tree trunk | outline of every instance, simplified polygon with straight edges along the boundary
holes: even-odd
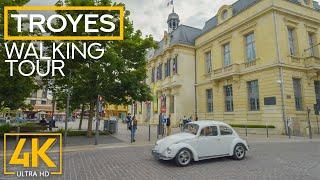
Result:
[[[85,104],[82,104],[81,113],[79,125],[79,128],[77,129],[81,130],[82,128],[82,124],[84,113],[85,108]]]
[[[92,123],[94,115],[95,105],[94,100],[91,100],[90,105],[88,124],[87,135],[88,137],[92,137]]]

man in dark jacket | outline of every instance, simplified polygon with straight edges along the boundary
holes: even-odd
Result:
[[[166,122],[167,130],[167,136],[170,136],[171,132],[171,115],[169,115]]]
[[[128,131],[129,129],[130,131],[131,125],[132,118],[130,113],[128,113],[128,115],[126,119],[127,127]]]

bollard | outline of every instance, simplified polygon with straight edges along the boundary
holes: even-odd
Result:
[[[246,138],[248,136],[247,125],[246,123],[245,128]]]
[[[151,125],[149,123],[149,132],[148,141],[151,141]]]
[[[157,139],[159,139],[159,125],[157,125]]]
[[[317,115],[317,122],[318,134],[320,134],[319,124],[318,117]]]
[[[287,118],[286,122],[287,126],[288,134],[289,139],[291,139],[291,131],[289,126],[289,122]]]
[[[308,109],[308,117],[307,115],[308,119],[308,123],[309,133],[309,139],[312,139],[312,130],[310,116],[311,109],[309,107]]]
[[[268,125],[266,125],[267,137],[268,139],[269,137]]]

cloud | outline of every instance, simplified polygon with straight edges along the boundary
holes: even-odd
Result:
[[[130,18],[133,22],[136,29],[140,29],[144,35],[153,35],[156,41],[161,39],[165,30],[167,30],[167,23],[166,23],[168,15],[172,12],[172,8],[165,7],[167,0],[114,0],[117,2],[122,2],[126,4],[126,8],[131,12]],[[227,4],[232,4],[238,0],[174,0],[175,8],[175,12],[179,14],[182,25],[183,24],[199,28],[203,28],[205,22],[214,16],[221,6]],[[58,0],[30,0],[29,5],[54,5]],[[320,0],[316,1],[320,2]]]
[[[167,23],[166,23],[168,15],[172,12],[172,7],[166,7],[166,0],[115,0],[118,2],[122,2],[126,4],[127,9],[131,11],[131,19],[133,20],[135,28],[141,29],[144,35],[152,34],[157,41],[161,39],[165,30],[167,30]],[[213,16],[222,5],[227,4],[231,4],[237,0],[223,0],[225,1],[217,0],[174,0],[175,8],[175,12],[180,15],[181,24],[183,24],[199,28],[203,28],[205,22]]]

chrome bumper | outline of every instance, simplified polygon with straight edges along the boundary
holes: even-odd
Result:
[[[171,157],[167,157],[162,155],[155,150],[153,148],[152,153],[153,157],[157,160],[170,160],[174,158]]]

